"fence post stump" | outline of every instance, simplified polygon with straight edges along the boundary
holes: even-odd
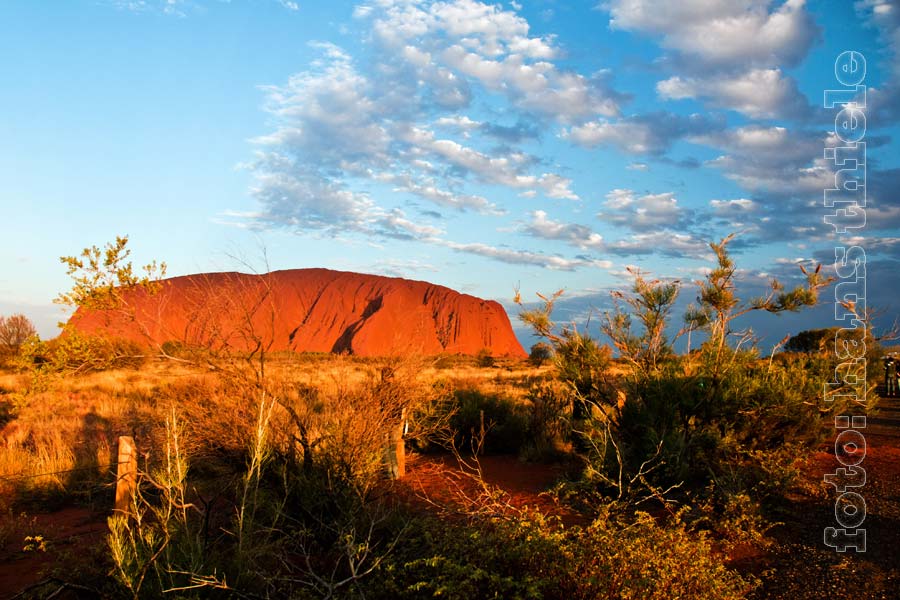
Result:
[[[117,481],[115,499],[115,512],[127,515],[132,513],[133,500],[137,487],[137,473],[138,469],[137,456],[137,450],[132,436],[119,436],[118,442]]]
[[[478,454],[483,455],[484,447],[483,449],[486,432],[485,430],[484,419],[484,410],[480,410],[480,424],[478,446],[479,449]]]
[[[405,433],[406,422],[405,419],[405,409],[403,409],[399,423],[391,423],[389,428],[385,435],[385,445],[383,451],[384,463],[387,475],[390,479],[399,479],[405,476],[406,469],[405,464],[405,443],[403,437]]]
[[[401,478],[405,476],[406,471],[405,443],[404,439],[406,424],[406,410],[404,407],[401,412],[401,420],[396,429],[395,440],[395,453],[397,460],[396,478]]]

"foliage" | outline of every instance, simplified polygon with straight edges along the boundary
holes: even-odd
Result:
[[[539,367],[543,365],[552,358],[553,354],[552,347],[548,344],[543,342],[539,342],[531,346],[529,357],[529,362],[533,365]]]
[[[462,388],[454,391],[453,396],[455,404],[449,424],[454,433],[454,440],[456,447],[464,451],[475,449],[479,442],[481,432],[485,431],[483,451],[494,453],[518,453],[527,437],[528,419],[521,407],[510,399],[494,394],[484,393],[476,389]]]
[[[539,460],[558,458],[568,446],[572,404],[569,397],[567,387],[552,381],[542,381],[532,386],[527,396],[529,404],[527,430],[527,441],[520,451],[526,459]]]
[[[628,399],[619,418],[617,433],[624,442],[623,451],[627,468],[633,471],[658,450],[661,467],[650,478],[657,486],[685,482],[694,489],[701,489],[711,482],[732,487],[737,491],[753,488],[758,496],[780,491],[786,482],[776,483],[775,470],[796,459],[797,449],[785,454],[781,449],[795,445],[809,447],[823,439],[829,416],[849,407],[825,404],[820,387],[829,374],[827,361],[807,362],[765,362],[743,354],[737,358],[710,398],[711,378],[706,374],[684,375],[674,368],[657,376],[630,380],[626,384]]]
[[[366,597],[379,598],[511,598],[584,599],[743,598],[755,585],[722,566],[704,535],[691,534],[679,523],[661,527],[651,516],[641,513],[627,519],[608,510],[586,527],[562,527],[556,520],[526,512],[505,518],[479,519],[463,523],[449,523],[426,518],[413,521],[406,532],[407,543],[397,548],[364,589]]]
[[[124,339],[85,334],[75,329],[68,329],[56,338],[48,342],[43,342],[36,338],[28,339],[21,349],[17,363],[22,370],[41,370],[47,372],[82,374],[90,372],[119,368],[139,367],[147,358],[142,348],[133,342]]]
[[[692,329],[708,330],[709,337],[705,345],[714,357],[713,365],[717,373],[723,362],[728,359],[727,343],[731,336],[737,333],[741,339],[738,343],[738,347],[749,338],[748,332],[735,332],[731,328],[733,320],[752,311],[763,310],[775,314],[786,311],[797,311],[804,307],[814,306],[818,300],[818,293],[832,282],[834,278],[821,276],[821,264],[811,272],[801,265],[800,268],[807,280],[805,285],[799,285],[787,292],[777,279],[772,279],[767,294],[744,303],[735,295],[735,276],[736,268],[727,247],[734,237],[733,233],[717,243],[711,241],[710,246],[716,257],[716,267],[707,274],[705,281],[698,282],[699,292],[696,305],[690,305],[684,319]]]
[[[5,350],[14,355],[18,354],[22,345],[30,338],[36,335],[36,331],[32,322],[24,314],[14,314],[8,317],[0,316],[0,351]]]
[[[486,368],[493,367],[495,363],[495,360],[490,349],[486,348],[482,348],[476,355],[476,365],[481,368]]]
[[[113,574],[118,581],[134,598],[160,596],[163,592],[189,584],[193,574],[204,574],[204,546],[199,524],[193,517],[196,509],[187,499],[188,483],[188,459],[181,446],[183,433],[182,427],[174,413],[166,421],[166,446],[162,464],[144,477],[144,485],[154,491],[153,496],[138,489],[129,514],[118,514],[108,519],[110,531],[108,543],[114,566]]]
[[[154,261],[142,267],[143,275],[136,274],[132,263],[127,260],[131,253],[128,245],[128,236],[117,236],[115,242],[107,243],[102,250],[96,246],[85,248],[78,256],[64,256],[59,259],[67,268],[67,273],[73,280],[72,290],[60,294],[56,299],[57,303],[71,306],[102,310],[119,308],[122,304],[124,291],[136,288],[141,288],[151,295],[159,290],[159,280],[165,276],[166,264]]]
[[[805,330],[789,338],[784,347],[785,351],[793,352],[816,353],[827,351],[827,344],[832,341],[839,328],[833,328]]]
[[[661,361],[671,357],[673,353],[672,347],[665,330],[671,311],[680,291],[680,281],[647,280],[640,270],[628,268],[634,279],[630,295],[614,290],[612,296],[615,303],[614,311],[605,313],[601,327],[604,334],[610,339],[622,358],[626,360],[646,374],[654,373],[660,366]],[[633,332],[632,324],[634,320],[639,321],[641,328],[640,333]],[[622,303],[629,307],[629,311],[623,308]]]
[[[707,489],[710,484],[763,497],[782,488],[792,458],[779,450],[783,447],[807,447],[820,440],[829,416],[848,407],[846,397],[827,404],[821,394],[822,383],[833,378],[834,364],[823,357],[805,365],[759,360],[751,333],[731,330],[734,319],[755,309],[777,314],[816,304],[818,292],[831,282],[816,269],[805,273],[807,283],[788,292],[774,279],[766,296],[743,303],[735,293],[736,268],[726,248],[733,237],[710,244],[718,264],[699,285],[698,304],[689,308],[685,319],[691,329],[707,329],[708,337],[698,354],[676,357],[665,332],[681,285],[678,281],[650,280],[634,269],[631,292],[613,292],[615,310],[604,314],[601,329],[631,369],[620,377],[611,376],[607,358],[589,359],[598,356],[594,340],[568,327],[557,333],[551,313],[560,292],[544,298],[544,307],[522,312],[520,318],[553,344],[557,358],[559,379],[570,386],[574,409],[571,422],[574,443],[586,463],[582,482],[574,488],[578,494],[609,496],[638,503],[650,499],[665,502],[665,494]],[[737,344],[729,342],[737,334]]]

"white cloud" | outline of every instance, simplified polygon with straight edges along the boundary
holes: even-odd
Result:
[[[462,211],[471,210],[484,214],[498,215],[505,214],[505,212],[482,196],[470,194],[460,194],[438,188],[432,178],[417,180],[408,174],[400,175],[385,172],[372,174],[373,179],[395,185],[394,191],[409,193],[430,201],[435,204],[452,208]]]
[[[817,193],[833,184],[833,174],[830,163],[821,158],[824,146],[833,144],[835,140],[820,133],[790,130],[785,127],[750,125],[729,130],[694,137],[693,141],[724,150],[726,153],[708,162],[712,166],[722,169],[726,176],[750,191],[765,190],[782,194]]]
[[[662,35],[662,46],[681,52],[707,65],[720,66],[754,66],[793,65],[800,62],[818,36],[818,29],[812,17],[805,9],[805,0],[788,0],[780,4],[765,0],[682,0],[678,2],[648,2],[644,0],[612,0],[604,6],[610,11],[612,28]]]
[[[601,145],[609,145],[631,154],[647,154],[656,155],[664,153],[677,140],[691,136],[698,136],[721,130],[725,123],[720,119],[698,114],[684,116],[661,112],[632,116],[616,121],[592,121],[563,130],[560,136],[582,147],[591,148]]]
[[[549,219],[545,211],[538,210],[531,213],[532,220],[523,227],[524,232],[534,237],[542,239],[563,241],[581,249],[602,249],[604,245],[602,236],[585,226],[576,224],[559,222]]]
[[[607,260],[600,260],[587,257],[568,258],[557,255],[550,255],[536,252],[497,247],[482,243],[461,243],[444,240],[431,240],[435,244],[449,248],[453,250],[485,257],[512,264],[537,266],[554,270],[569,271],[584,267],[610,268],[613,264]]]
[[[702,98],[715,107],[736,110],[752,118],[791,118],[809,116],[811,106],[799,91],[796,82],[781,71],[783,67],[799,64],[817,39],[820,31],[813,18],[805,8],[805,0],[788,0],[779,3],[768,0],[688,0],[660,3],[637,0],[613,0],[603,5],[610,13],[610,27],[661,36],[660,44],[674,53],[667,62],[682,72],[658,83],[657,91],[663,99]]]
[[[623,255],[633,255],[658,253],[669,256],[683,258],[709,259],[709,248],[707,243],[691,234],[668,231],[655,231],[651,232],[634,234],[628,238],[608,243],[607,252]]]
[[[705,77],[685,77],[675,76],[657,83],[657,92],[664,99],[706,98],[713,107],[735,110],[751,118],[769,118],[788,116],[803,116],[810,111],[809,103],[799,91],[795,80],[784,76],[780,69],[754,69],[738,74],[716,74]]]
[[[263,225],[284,227],[297,231],[323,231],[333,234],[340,231],[366,232],[377,208],[367,195],[353,192],[341,184],[315,176],[278,168],[285,160],[281,157],[268,156],[262,161],[268,165],[265,169],[257,169],[254,175],[255,183],[250,193],[264,206],[257,220]]]
[[[405,214],[400,209],[394,209],[386,214],[382,215],[375,219],[374,223],[376,230],[379,234],[402,239],[418,239],[427,238],[440,235],[444,233],[442,229],[428,225],[423,225],[417,224],[407,219]]]
[[[616,225],[628,228],[634,231],[645,231],[684,227],[689,225],[690,212],[680,206],[673,192],[669,192],[639,196],[631,190],[625,189],[615,189],[607,194],[604,209],[597,216],[606,221]]]
[[[444,96],[458,100],[457,107],[465,107],[471,96],[464,91],[470,81],[506,97],[518,107],[564,123],[574,122],[597,115],[612,116],[617,115],[623,97],[609,87],[607,74],[590,77],[558,68],[553,62],[561,54],[552,36],[531,36],[528,22],[513,11],[504,10],[499,6],[471,0],[454,0],[445,2],[379,2],[355,13],[360,17],[371,19],[373,35],[387,56],[403,58],[409,66],[415,69],[417,78],[435,85],[438,80],[444,83]]]
[[[759,209],[759,205],[752,200],[744,198],[738,199],[723,200],[713,199],[709,203],[715,215],[724,217],[739,216],[744,216]]]
[[[510,187],[516,189],[539,189],[550,198],[565,199],[578,199],[577,195],[570,189],[571,180],[552,173],[544,173],[539,176],[523,172],[523,163],[531,162],[521,154],[514,154],[492,157],[450,139],[437,139],[432,131],[417,126],[406,132],[404,139],[414,147],[432,154],[456,167],[472,173],[483,182]]]

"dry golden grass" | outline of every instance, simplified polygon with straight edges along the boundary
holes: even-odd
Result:
[[[184,416],[191,439],[191,450],[201,455],[244,452],[252,436],[259,403],[259,363],[234,359],[211,364],[190,364],[168,360],[148,361],[138,369],[128,368],[77,375],[43,375],[0,371],[0,407],[8,415],[0,424],[0,492],[35,489],[67,490],[75,481],[109,479],[109,467],[114,460],[117,436],[133,435],[143,451],[152,453],[161,446],[166,415],[173,408]],[[404,384],[404,393],[429,394],[429,390],[472,388],[518,400],[523,398],[534,381],[547,375],[550,367],[535,368],[525,363],[508,363],[483,368],[461,358],[454,361],[450,368],[440,368],[432,358],[361,359],[351,357],[277,354],[265,362],[265,389],[287,398],[295,397],[298,390],[312,388],[328,403],[345,403],[341,410],[359,412],[364,402],[375,402],[372,395],[388,366]],[[290,417],[283,409],[273,416],[273,426],[288,431]],[[333,411],[326,417],[337,423],[342,418]],[[78,468],[78,473],[58,473]]]

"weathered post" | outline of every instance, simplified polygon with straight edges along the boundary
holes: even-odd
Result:
[[[117,480],[115,500],[115,512],[127,515],[132,513],[133,500],[137,487],[137,473],[138,469],[137,452],[133,438],[129,436],[119,436],[118,441],[118,451]]]
[[[401,478],[405,476],[406,472],[405,459],[405,443],[404,438],[406,426],[406,410],[404,407],[401,412],[401,419],[396,429],[396,433],[395,450],[397,458],[397,478]]]
[[[478,454],[483,455],[483,449],[485,438],[484,411],[485,410],[480,410],[480,424],[478,444],[479,449]]]
[[[388,431],[386,434],[386,443],[384,449],[384,460],[388,477],[392,479],[398,479],[405,476],[405,443],[403,437],[405,432],[406,420],[405,410],[403,408],[399,422],[391,423]]]

